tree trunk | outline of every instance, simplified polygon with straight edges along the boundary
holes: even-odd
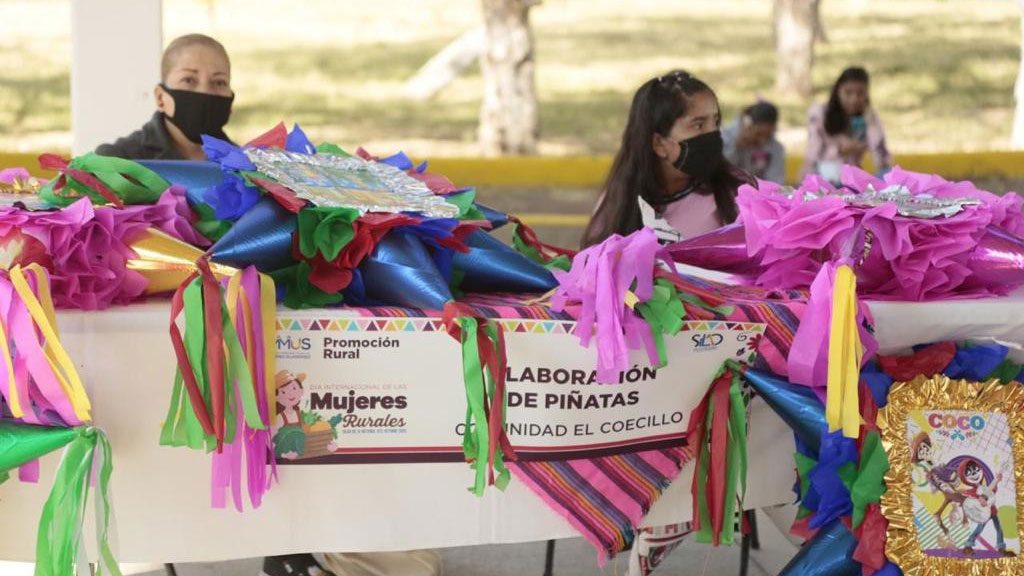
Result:
[[[1020,56],[1019,68],[1014,90],[1014,97],[1016,102],[1011,140],[1011,147],[1016,148],[1024,148],[1024,0],[1019,0],[1019,4],[1021,9],[1021,33]]]
[[[429,59],[403,86],[403,93],[408,98],[419,101],[431,100],[477,60],[483,52],[485,44],[485,31],[482,24],[462,34]]]
[[[484,87],[484,92],[479,124],[479,140],[482,152],[488,156],[507,154],[530,154],[536,151],[538,131],[538,113],[534,82],[534,47],[527,14],[537,0],[482,0],[486,40],[481,65]]]
[[[208,29],[210,34],[214,34],[217,30],[217,19],[216,0],[206,0],[206,5],[208,20]]]
[[[777,64],[775,89],[781,95],[794,95],[804,98],[810,97],[812,91],[811,72],[813,64],[817,0],[774,0],[773,17]]]
[[[815,44],[828,44],[828,39],[821,17],[820,10],[821,0],[814,0],[813,12],[814,14],[814,38]]]

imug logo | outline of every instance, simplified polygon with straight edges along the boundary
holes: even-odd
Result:
[[[695,345],[695,349],[699,351],[706,350],[710,350],[716,348],[724,342],[724,336],[717,333],[706,333],[702,334],[694,334],[691,338]]]
[[[279,334],[276,339],[276,349],[279,351],[293,351],[291,352],[308,351],[311,349],[311,339],[308,337],[297,338],[290,335],[282,338]]]

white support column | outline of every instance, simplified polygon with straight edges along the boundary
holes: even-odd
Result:
[[[73,139],[73,154],[78,155],[93,150],[97,145],[114,140],[139,128],[152,114],[155,109],[152,91],[159,78],[159,67],[163,44],[162,33],[162,0],[72,0],[72,28],[71,106]]]

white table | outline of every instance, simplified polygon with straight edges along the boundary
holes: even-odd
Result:
[[[280,467],[280,479],[259,510],[239,514],[232,509],[216,510],[209,508],[209,457],[190,450],[158,447],[159,428],[169,398],[174,362],[167,332],[168,303],[154,302],[96,313],[70,311],[61,313],[58,320],[66,347],[77,363],[94,402],[94,420],[106,429],[115,448],[114,494],[119,531],[119,558],[126,562],[209,561],[314,550],[369,551],[531,541],[577,536],[572,527],[514,479],[506,492],[491,490],[481,499],[466,492],[470,471],[462,464],[337,465]],[[1013,344],[1024,344],[1024,293],[1001,299],[931,303],[871,303],[882,351],[893,351],[923,342],[989,337]],[[759,401],[754,407],[749,451],[751,459],[747,507],[757,507],[791,501],[793,443],[788,429]],[[57,457],[44,458],[42,480],[37,486],[11,481],[0,488],[0,514],[9,519],[0,530],[0,559],[32,560],[38,515],[47,494]],[[689,466],[652,509],[645,522],[653,525],[690,518]]]

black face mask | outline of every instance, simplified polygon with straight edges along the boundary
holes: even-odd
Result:
[[[677,169],[693,178],[702,179],[708,177],[718,169],[723,160],[723,142],[720,131],[716,131],[703,134],[679,142],[680,150],[680,155],[673,165]]]
[[[189,140],[196,143],[201,143],[201,135],[206,134],[226,140],[223,130],[230,116],[234,95],[228,97],[186,90],[170,89],[163,84],[159,85],[174,99],[174,117],[165,116],[171,123],[178,127]]]

